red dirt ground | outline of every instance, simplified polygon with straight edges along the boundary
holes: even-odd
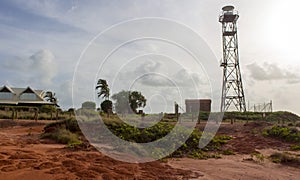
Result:
[[[273,139],[274,138],[263,137],[262,134],[263,129],[272,125],[272,124],[264,122],[252,122],[250,123],[244,124],[240,123],[232,124],[222,125],[218,132],[218,134],[223,134],[230,135],[234,138],[224,145],[221,149],[230,149],[240,154],[249,154],[257,152],[257,150],[262,149],[266,149],[270,148],[282,151],[287,150],[288,150],[291,145],[291,143],[285,143],[279,140]]]
[[[45,124],[36,124],[32,121],[19,121],[13,126],[4,128],[0,128],[0,179],[40,179],[44,178],[49,179],[129,179],[186,179],[198,177],[199,175],[189,170],[185,170],[173,168],[166,164],[161,162],[155,162],[143,164],[131,164],[117,161],[105,156],[94,150],[90,151],[76,150],[75,151],[65,148],[65,145],[55,144],[52,143],[47,140],[40,140],[39,137],[43,130]]]
[[[144,164],[131,164],[117,161],[105,156],[94,150],[72,150],[64,147],[66,145],[57,144],[48,140],[40,140],[39,136],[42,132],[46,121],[40,121],[38,124],[33,121],[22,121],[0,120],[0,179],[104,179],[255,179],[299,179],[300,175],[299,168],[290,167],[272,163],[267,159],[263,162],[250,161],[246,160],[252,152],[259,152],[265,155],[274,151],[279,151],[288,150],[290,144],[267,138],[260,135],[262,130],[271,124],[263,123],[235,124],[223,124],[217,134],[225,134],[235,137],[227,143],[222,149],[232,149],[238,154],[233,156],[223,156],[222,159],[196,160],[187,158],[175,159],[169,159],[167,163],[158,161]]]

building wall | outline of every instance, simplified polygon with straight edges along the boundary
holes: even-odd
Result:
[[[211,100],[209,99],[187,99],[186,101],[185,99],[186,111],[188,113],[195,112],[199,112],[199,110],[205,112],[211,112]]]

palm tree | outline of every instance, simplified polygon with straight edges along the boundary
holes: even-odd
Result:
[[[58,101],[56,97],[55,98],[55,93],[51,92],[52,91],[47,91],[44,96],[44,99],[47,99],[45,100],[53,103],[56,105],[57,105]]]
[[[44,97],[43,98],[47,101],[52,103],[58,107],[60,107],[57,105],[58,101],[56,97],[55,98],[55,93],[51,92],[52,91],[47,91],[44,95]],[[50,109],[51,109],[50,111],[51,121],[53,116],[52,114],[53,110],[51,107]],[[58,113],[57,116],[58,118]],[[57,110],[56,108],[55,110]]]
[[[97,83],[96,90],[99,89],[101,90],[98,93],[98,97],[101,97],[107,99],[105,100],[109,100],[110,92],[110,90],[108,86],[107,81],[103,79],[99,79]]]

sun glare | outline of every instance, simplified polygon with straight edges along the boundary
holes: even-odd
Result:
[[[277,1],[279,2],[274,1],[274,4],[270,6],[272,6],[271,13],[267,16],[269,16],[269,21],[267,24],[268,31],[267,35],[269,38],[270,45],[279,52],[282,56],[289,57],[289,61],[295,61],[296,55],[298,51],[299,44],[300,40],[300,20],[299,22],[300,15],[298,11],[300,7],[300,1]]]

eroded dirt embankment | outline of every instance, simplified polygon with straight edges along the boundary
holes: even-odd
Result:
[[[25,121],[11,122],[12,127],[9,125],[10,121],[2,122],[7,124],[0,129],[0,179],[84,179],[88,178],[97,179],[182,179],[182,178],[186,179],[199,177],[199,175],[189,170],[185,170],[173,168],[166,164],[159,162],[155,162],[143,164],[131,164],[117,161],[105,156],[94,150],[87,151],[83,150],[74,150],[65,148],[65,145],[57,144],[48,140],[40,140],[39,137],[43,130],[45,123],[36,123],[33,121]]]

